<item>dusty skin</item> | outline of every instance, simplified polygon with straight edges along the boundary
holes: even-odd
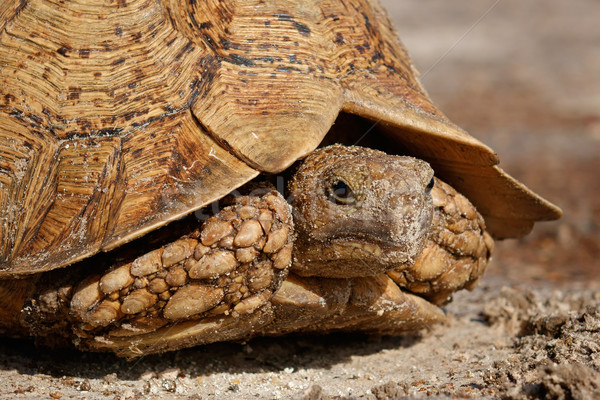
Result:
[[[130,364],[111,356],[37,349],[26,342],[3,339],[0,345],[0,398],[31,399],[109,399],[310,398],[315,399],[456,398],[594,398],[599,396],[598,316],[600,199],[599,192],[600,115],[600,83],[596,74],[600,61],[593,47],[599,41],[596,16],[600,10],[592,0],[568,2],[536,0],[527,4],[502,0],[457,46],[452,46],[494,2],[437,2],[425,9],[421,1],[384,1],[396,19],[400,33],[423,75],[422,80],[436,102],[454,121],[492,145],[500,154],[505,168],[566,210],[563,220],[540,227],[525,240],[500,243],[484,280],[475,291],[459,293],[446,311],[454,315],[448,324],[417,335],[396,338],[353,335],[259,340],[244,344],[222,344],[151,357]],[[449,54],[436,66],[436,61],[451,47]]]

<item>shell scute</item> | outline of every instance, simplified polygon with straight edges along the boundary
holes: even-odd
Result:
[[[483,169],[494,195],[511,202],[495,201],[469,181],[461,188],[493,223],[487,225],[499,236],[521,234],[537,219],[557,218],[559,211],[496,168],[497,158],[491,150],[448,121],[433,105],[416,79],[416,73],[384,10],[367,0],[237,1],[233,0],[188,2],[183,0],[56,4],[48,0],[32,0],[25,2],[3,2],[0,11],[0,276],[28,274],[64,266],[103,250],[108,251],[214,201],[256,176],[260,171],[279,172],[316,148],[342,110],[381,123],[381,131],[402,141],[403,148],[441,168],[449,183],[465,182],[460,178]],[[503,204],[511,204],[510,216]]]

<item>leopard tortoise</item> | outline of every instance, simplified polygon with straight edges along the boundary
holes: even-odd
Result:
[[[445,317],[440,307],[455,290],[472,287],[486,267],[495,239],[526,235],[535,221],[559,218],[561,211],[500,170],[495,152],[450,122],[428,99],[386,13],[375,0],[238,0],[208,1],[160,0],[76,1],[25,0],[0,3],[0,332],[6,335],[35,337],[43,345],[73,344],[87,351],[111,351],[127,358],[205,343],[295,332],[363,331],[395,334],[420,328]],[[276,175],[283,173],[289,183],[283,190]]]

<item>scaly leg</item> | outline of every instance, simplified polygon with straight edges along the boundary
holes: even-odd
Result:
[[[494,245],[493,239],[485,230],[485,224],[483,218],[466,198],[450,186],[436,178],[434,187],[431,192],[434,206],[432,229],[425,248],[411,267],[389,271],[388,275],[401,287],[411,292],[419,295],[437,305],[442,305],[450,301],[452,293],[464,288],[470,289],[474,288],[479,279],[483,275],[492,254]]]
[[[41,319],[49,320],[44,302],[48,296],[61,300],[67,310],[73,340],[78,347],[96,351],[112,351],[122,356],[131,357],[199,344],[235,339],[250,336],[253,330],[271,320],[268,301],[284,280],[291,262],[293,227],[290,207],[276,191],[263,189],[260,196],[242,196],[235,199],[235,204],[227,207],[206,221],[201,228],[167,245],[115,266],[103,273],[88,276],[63,297],[59,289],[46,290],[32,299],[25,308],[32,330],[39,329]],[[47,336],[50,332],[31,332]]]

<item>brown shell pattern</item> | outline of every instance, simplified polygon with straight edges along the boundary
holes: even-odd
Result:
[[[106,2],[55,2],[48,0],[21,0],[0,3],[0,276],[26,274],[63,266],[103,250],[109,250],[219,198],[264,171],[278,172],[317,147],[341,110],[386,122],[411,150],[450,167],[467,164],[486,169],[492,180],[529,205],[529,219],[548,217],[549,206],[492,167],[498,161],[492,151],[447,121],[428,99],[416,79],[409,58],[396,36],[388,17],[378,4],[363,0],[234,1],[126,0]]]

